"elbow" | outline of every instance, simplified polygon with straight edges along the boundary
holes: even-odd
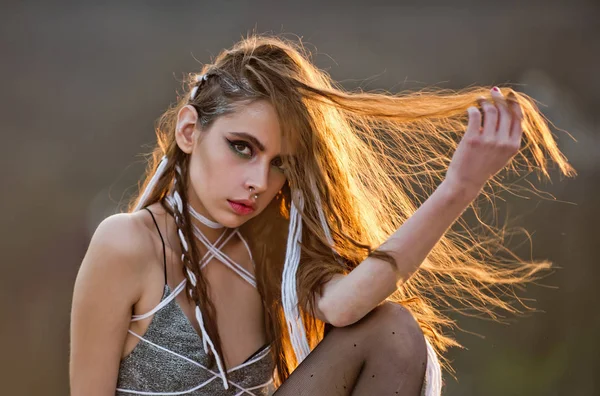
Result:
[[[321,301],[319,305],[319,310],[321,311],[324,321],[336,327],[343,327],[348,326],[360,320],[362,316],[357,313],[349,304],[345,304],[341,302],[336,301],[332,303],[328,303],[327,301]]]

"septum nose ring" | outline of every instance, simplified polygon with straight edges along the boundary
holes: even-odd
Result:
[[[255,188],[251,186],[250,185],[249,189],[251,193],[254,192]],[[254,193],[256,194],[253,195],[254,199],[258,199],[258,194]]]

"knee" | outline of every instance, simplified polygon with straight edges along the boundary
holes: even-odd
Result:
[[[423,374],[427,363],[427,347],[423,333],[418,323],[409,310],[398,303],[386,302],[378,306],[357,322],[345,327],[332,327],[326,337],[337,341],[340,345],[353,347],[367,358],[376,361],[384,360],[387,365],[402,368],[405,372],[414,371],[418,377]]]
[[[410,311],[400,304],[389,302],[384,302],[358,321],[350,325],[342,327],[333,327],[327,333],[327,337],[332,338],[341,337],[345,340],[347,336],[353,340],[354,346],[361,345],[368,345],[368,350],[374,352],[384,350],[389,351],[396,350],[398,358],[403,355],[422,356],[426,359],[427,351],[423,333],[418,323]]]
[[[380,340],[379,344],[384,348],[393,348],[397,346],[409,355],[413,357],[421,357],[426,360],[427,352],[424,335],[418,323],[409,310],[400,304],[389,302],[385,302],[371,311],[364,319],[371,321],[373,325],[369,327],[371,332],[370,336]]]
[[[387,301],[375,308],[367,315],[368,319],[378,323],[378,328],[390,328],[398,330],[405,333],[410,333],[412,332],[422,334],[419,324],[409,310],[400,304]]]

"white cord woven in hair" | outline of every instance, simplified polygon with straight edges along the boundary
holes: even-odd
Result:
[[[198,91],[201,86],[208,78],[207,74],[203,74],[201,75],[196,75],[196,77],[195,77],[197,85],[195,85],[191,91],[190,96],[190,100],[196,99],[195,98]]]
[[[229,386],[226,379],[225,372],[221,359],[216,349],[205,328],[202,312],[198,306],[195,307],[195,317],[199,325],[201,332],[204,350],[207,354],[209,346],[214,355],[219,369],[224,388],[229,390]],[[164,156],[156,171],[139,200],[135,208],[136,211],[144,207],[148,197],[154,189],[158,181],[164,172],[168,163],[168,158]],[[178,210],[180,214],[183,214],[183,203],[180,194],[175,190],[171,204]],[[178,235],[185,251],[189,252],[189,246],[181,229],[178,229]],[[193,288],[197,283],[196,277],[188,268],[187,273]],[[181,176],[181,169],[176,166],[176,170]],[[182,255],[182,262],[185,256]]]
[[[296,276],[300,260],[300,246],[302,231],[302,219],[294,203],[292,202],[290,214],[289,232],[282,281],[282,300],[285,317],[293,349],[299,364],[310,353],[310,349],[298,307],[298,297],[296,287]],[[441,396],[442,379],[441,370],[435,351],[426,338],[427,352],[428,358],[426,371],[427,381],[427,386],[425,390],[425,396]],[[224,370],[219,356],[205,329],[201,309],[196,305],[195,315],[201,330],[204,349],[206,353],[209,346],[215,355],[225,390],[229,389]],[[139,200],[135,210],[139,210],[145,206],[148,197],[164,172],[168,163],[166,155],[161,161],[156,171]],[[328,242],[334,248],[330,231],[316,186],[312,180],[312,190],[318,210],[319,218]],[[183,203],[179,194],[174,194],[173,198],[167,197],[168,202],[173,208],[176,204],[182,214]],[[182,232],[178,229],[178,234],[186,252],[189,247]],[[188,270],[188,276],[194,287],[197,280],[194,274]],[[303,207],[303,197],[298,193],[297,199],[301,210]],[[176,169],[180,174],[182,170]],[[191,210],[192,216],[196,217]]]
[[[440,365],[435,351],[427,338],[425,337],[426,344],[427,350],[427,362],[426,373],[427,385],[425,391],[425,396],[440,396],[442,387],[442,374]]]
[[[141,196],[138,201],[138,203],[134,209],[134,211],[138,211],[144,207],[149,196],[154,189],[158,181],[164,172],[168,164],[168,160],[167,156],[163,156],[155,173],[149,182]]]
[[[298,364],[303,361],[310,352],[309,344],[307,339],[304,325],[300,314],[297,290],[297,275],[300,259],[300,246],[302,231],[302,221],[300,213],[292,200],[290,215],[290,219],[286,254],[282,279],[282,302],[289,334],[292,345]],[[330,247],[333,249],[334,242],[322,207],[322,203],[313,178],[311,177],[311,185],[312,191],[316,204],[320,221]],[[295,192],[301,211],[303,208],[303,198],[301,192]]]
[[[297,291],[296,276],[300,260],[300,246],[302,231],[302,220],[299,212],[292,199],[288,236],[281,288],[283,309],[293,349],[299,364],[310,353],[310,349],[302,319],[298,307],[298,298]],[[303,207],[303,199],[300,193],[297,193],[297,200],[301,210]]]
[[[334,243],[323,209],[322,203],[317,187],[316,183],[313,177],[311,175],[310,182],[312,191],[315,201],[315,205],[317,208],[319,218],[328,243],[330,247],[334,248]]]
[[[208,333],[205,328],[203,317],[200,307],[196,304],[195,311],[195,317],[200,327],[202,338],[204,351],[207,353],[209,347],[215,357],[224,388],[229,390],[229,387],[221,358],[216,349]],[[175,205],[175,209],[178,211],[179,215],[183,215],[184,211],[182,199],[176,189],[174,189],[173,196],[173,200]],[[185,251],[189,253],[189,246],[181,229],[178,228],[178,234],[182,245]],[[186,269],[188,277],[193,287],[196,287],[197,281],[195,274],[188,269]],[[175,170],[182,176],[181,168],[178,165]],[[182,262],[186,256],[182,254]],[[192,296],[192,291],[190,288],[189,295]],[[176,185],[176,180],[174,182]]]
[[[299,365],[310,352],[308,341],[302,319],[299,314],[298,303],[298,297],[296,287],[296,277],[300,259],[300,246],[302,229],[301,224],[302,220],[299,212],[292,201],[287,248],[282,281],[282,299],[285,316],[291,343]],[[426,370],[427,384],[424,396],[441,396],[442,374],[436,352],[426,338],[427,353],[428,357]],[[311,178],[311,186],[322,228],[331,247],[335,251],[334,244],[314,179]],[[301,194],[298,194],[298,200],[301,210],[303,203]]]

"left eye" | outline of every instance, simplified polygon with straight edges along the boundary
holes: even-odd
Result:
[[[251,155],[251,149],[247,145],[239,143],[235,143],[237,144],[234,144],[234,147],[239,153],[247,155]]]
[[[284,171],[285,169],[284,165],[283,164],[282,160],[278,159],[272,162],[272,166],[276,167],[277,168],[281,171]]]

